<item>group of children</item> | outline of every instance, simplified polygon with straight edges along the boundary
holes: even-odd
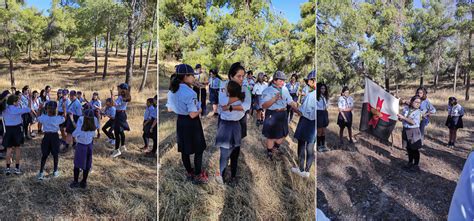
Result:
[[[247,135],[247,114],[257,110],[257,125],[263,125],[262,133],[266,139],[265,146],[269,159],[273,160],[274,153],[278,151],[284,139],[289,133],[288,129],[290,110],[296,112],[301,115],[294,137],[298,140],[298,167],[291,168],[291,171],[303,177],[309,177],[309,172],[314,160],[314,145],[316,137],[316,99],[315,82],[316,74],[313,70],[306,78],[307,88],[303,104],[298,108],[298,91],[299,85],[295,85],[297,77],[293,76],[290,82],[290,91],[285,83],[287,77],[283,72],[277,71],[270,82],[266,82],[266,77],[263,73],[259,73],[256,82],[251,71],[246,72],[243,66],[238,62],[231,65],[228,72],[228,80],[222,80],[216,69],[210,69],[211,76],[209,80],[210,98],[214,113],[218,118],[215,146],[220,148],[219,171],[216,175],[216,181],[221,184],[227,183],[233,186],[237,183],[237,176],[238,160],[242,146],[242,141]],[[206,143],[200,119],[203,107],[197,92],[191,89],[195,85],[196,73],[191,66],[184,64],[176,65],[176,72],[172,75],[168,97],[167,108],[178,115],[177,122],[177,130],[178,150],[182,155],[183,164],[186,170],[188,180],[192,180],[196,184],[208,183],[208,174],[202,168],[202,154],[206,148]],[[230,160],[230,179],[224,179],[225,171]],[[194,153],[194,169],[191,165],[190,157]]]
[[[97,92],[93,93],[91,101],[86,100],[80,91],[61,89],[57,90],[57,97],[56,101],[50,97],[51,87],[47,86],[38,94],[35,90],[31,94],[28,86],[25,86],[20,93],[12,88],[12,92],[5,90],[0,96],[0,112],[4,126],[2,136],[2,145],[6,150],[6,166],[5,173],[8,177],[11,173],[21,174],[20,165],[20,146],[24,144],[24,140],[38,135],[31,133],[31,124],[38,122],[38,134],[44,134],[41,144],[41,150],[42,154],[40,168],[37,178],[41,180],[45,179],[44,167],[49,154],[53,155],[54,164],[53,177],[59,177],[58,163],[59,159],[60,147],[64,146],[61,152],[67,152],[70,147],[74,147],[74,181],[70,184],[71,188],[86,188],[88,174],[92,166],[93,140],[95,136],[100,137],[100,122],[103,116],[109,118],[102,129],[108,138],[107,142],[115,146],[112,157],[118,157],[121,153],[120,148],[125,149],[125,131],[130,130],[127,120],[126,107],[131,100],[129,84],[123,83],[117,86],[118,94],[114,94],[114,89],[110,89],[110,97],[106,99],[106,107],[102,108],[101,101]],[[144,129],[144,148],[148,148],[148,138],[153,139],[153,149],[145,154],[149,156],[155,156],[157,148],[157,113],[156,109],[157,97],[147,99],[147,106],[143,125]],[[13,151],[15,151],[15,169],[11,169]],[[82,182],[78,181],[80,171],[84,172]]]
[[[401,114],[398,114],[398,119],[403,123],[402,137],[403,147],[407,149],[409,162],[403,168],[409,171],[414,172],[419,171],[419,166],[420,154],[419,150],[423,145],[426,126],[429,124],[431,115],[436,113],[436,109],[427,98],[427,91],[425,87],[421,87],[416,90],[416,94],[408,101],[401,101],[403,108]],[[322,83],[317,83],[317,144],[319,152],[324,152],[329,150],[325,144],[325,131],[329,123],[328,112],[328,88],[326,84]],[[340,145],[343,145],[343,132],[346,127],[349,133],[349,142],[353,144],[352,133],[352,112],[354,105],[354,100],[350,95],[348,87],[343,87],[338,102],[339,113],[337,123],[340,128],[339,136],[340,138]],[[462,118],[464,114],[464,108],[458,103],[455,97],[448,98],[448,116],[445,124],[449,129],[449,137],[448,148],[454,148],[456,140],[456,136],[458,128],[463,128],[463,123]]]

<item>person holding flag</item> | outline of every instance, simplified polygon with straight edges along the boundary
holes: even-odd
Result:
[[[419,166],[420,154],[419,150],[422,146],[421,139],[420,123],[422,115],[420,109],[421,99],[419,96],[415,96],[410,99],[409,105],[404,107],[402,113],[397,115],[398,119],[403,123],[402,140],[402,145],[407,149],[409,161],[405,167],[403,168],[411,172],[419,171]]]

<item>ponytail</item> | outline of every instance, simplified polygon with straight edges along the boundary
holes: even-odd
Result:
[[[176,93],[178,90],[181,83],[183,82],[185,75],[177,75],[173,78],[172,79],[170,84],[170,88],[169,88],[172,93]]]

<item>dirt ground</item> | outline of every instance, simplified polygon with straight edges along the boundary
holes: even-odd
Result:
[[[37,137],[21,146],[22,156],[21,167],[24,173],[20,176],[14,175],[7,177],[3,172],[5,165],[5,160],[0,158],[0,200],[0,219],[10,220],[37,219],[89,219],[152,220],[156,219],[157,191],[156,158],[147,158],[140,149],[143,145],[142,134],[142,124],[146,98],[156,95],[156,64],[151,64],[150,73],[145,90],[139,94],[137,90],[143,71],[139,70],[137,57],[135,69],[135,78],[132,83],[132,101],[129,105],[128,114],[131,131],[126,133],[128,151],[118,158],[113,159],[109,156],[113,148],[106,144],[104,132],[100,138],[94,141],[93,160],[93,168],[88,180],[88,190],[71,190],[68,185],[73,179],[73,150],[59,156],[59,169],[61,176],[57,178],[52,178],[39,182],[36,178],[40,165],[41,152],[40,145],[42,136]],[[110,94],[109,90],[125,79],[124,69],[126,60],[124,52],[110,58],[109,74],[105,82],[101,79],[103,59],[102,51],[99,60],[99,74],[95,75],[93,57],[89,57],[83,62],[78,62],[73,59],[69,63],[65,63],[66,57],[55,57],[53,67],[47,67],[46,60],[37,60],[30,65],[24,60],[16,64],[16,83],[18,88],[28,85],[34,90],[40,90],[49,84],[52,88],[52,98],[56,100],[56,92],[58,88],[68,88],[85,92],[86,98],[90,99],[93,91],[98,91],[102,101],[105,105],[105,98]],[[10,79],[7,70],[7,61],[0,58],[0,87],[2,91],[10,88]],[[53,160],[51,155],[46,164],[45,171],[46,175],[52,174]],[[102,125],[107,120],[103,118]]]
[[[330,110],[330,124],[326,141],[331,151],[317,154],[317,205],[331,220],[420,220],[446,220],[452,196],[461,170],[474,142],[474,103],[463,101],[462,88],[458,92],[457,97],[466,110],[466,114],[464,118],[464,128],[458,131],[458,140],[455,149],[447,149],[448,129],[444,125],[447,114],[447,98],[452,95],[452,90],[445,89],[427,95],[437,110],[428,127],[424,146],[421,150],[420,167],[422,171],[415,173],[407,172],[401,168],[407,161],[406,150],[401,148],[401,123],[397,123],[397,127],[393,132],[393,146],[382,143],[373,138],[358,131],[360,120],[360,109],[362,105],[362,92],[354,96],[356,103],[354,114],[353,128],[357,142],[353,145],[349,145],[346,137],[344,147],[338,147],[339,137],[339,129],[336,122],[338,112],[334,97]],[[416,87],[412,86],[401,91],[400,97],[407,99],[413,95]]]
[[[297,152],[297,144],[293,136],[298,118],[297,116],[290,125],[290,134],[286,139],[282,147],[286,151],[273,162],[267,159],[260,128],[255,127],[255,117],[249,117],[247,122],[248,128],[248,135],[244,140],[239,159],[238,174],[239,182],[235,189],[226,185],[222,186],[215,182],[214,177],[219,168],[219,149],[214,146],[217,123],[217,118],[210,116],[202,119],[207,146],[203,156],[203,168],[207,170],[210,175],[210,181],[208,185],[197,186],[185,180],[185,170],[181,161],[181,155],[177,151],[175,130],[176,118],[174,113],[168,113],[165,106],[167,89],[160,87],[160,107],[159,111],[160,121],[160,137],[159,156],[161,166],[159,170],[159,210],[160,220],[181,220],[185,219],[210,220],[314,220],[315,196],[315,171],[313,166],[310,178],[304,179],[290,172],[290,168],[296,165]],[[207,110],[212,110],[210,104]]]

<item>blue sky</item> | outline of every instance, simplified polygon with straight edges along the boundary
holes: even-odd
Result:
[[[47,10],[51,7],[51,1],[49,0],[26,0],[26,5],[29,6],[34,6],[45,14],[47,14]]]

